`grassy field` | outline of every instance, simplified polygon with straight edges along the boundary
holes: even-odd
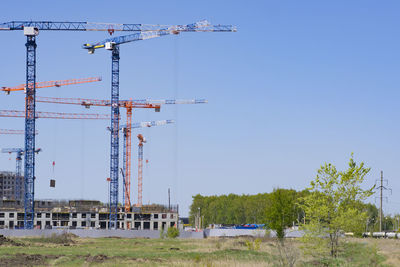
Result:
[[[109,238],[89,239],[79,238],[65,235],[60,237],[42,238],[14,238],[10,239],[0,238],[0,266],[126,266],[260,266],[286,266],[294,262],[296,266],[400,266],[400,240],[346,239],[339,258],[335,260],[328,259],[317,259],[303,254],[298,240],[288,240],[283,249],[276,240],[269,239],[255,240],[251,238],[229,238],[194,240],[166,239],[131,239]]]

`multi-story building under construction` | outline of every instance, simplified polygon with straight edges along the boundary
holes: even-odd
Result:
[[[109,222],[109,206],[99,201],[83,200],[71,200],[67,201],[53,200],[37,200],[35,203],[35,213],[34,226],[38,229],[62,228],[77,229],[107,229]],[[166,228],[177,225],[178,221],[178,205],[172,205],[168,206],[155,204],[138,207],[133,207],[130,211],[125,213],[123,206],[119,210],[117,227],[121,229],[142,229],[157,230]],[[24,194],[23,185],[23,176],[19,177],[13,172],[0,172],[0,228],[6,228],[11,229],[24,227],[24,213],[23,198]]]
[[[99,201],[83,200],[57,201],[59,200],[37,200],[35,203],[35,215],[34,224],[36,229],[66,228],[71,229],[107,229],[109,220],[109,208],[107,204],[104,204]],[[138,229],[158,230],[176,226],[178,222],[178,205],[167,206],[154,204],[152,205],[145,205],[140,208],[135,206],[132,211],[125,213],[122,207],[118,215],[118,228],[123,229]],[[23,228],[24,220],[24,215],[23,202],[12,200],[0,200],[0,228],[12,229],[17,228]]]

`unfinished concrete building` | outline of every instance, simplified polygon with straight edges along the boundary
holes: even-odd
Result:
[[[34,224],[36,229],[68,228],[69,229],[107,229],[109,222],[109,208],[107,204],[104,204],[99,201],[81,200],[60,201],[58,200],[37,200],[35,203],[35,215]],[[167,206],[154,204],[152,205],[144,205],[142,208],[134,207],[131,212],[125,213],[122,207],[118,214],[118,228],[130,230],[143,230],[141,229],[156,230],[165,229],[169,227],[174,227],[178,222],[178,205]],[[0,228],[12,229],[24,227],[24,210],[22,201],[8,200],[0,200]]]
[[[18,177],[15,173],[16,172],[1,171],[0,174],[0,199],[5,200],[12,200],[23,201],[24,195],[24,185],[23,176]]]

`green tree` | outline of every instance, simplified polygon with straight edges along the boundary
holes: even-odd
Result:
[[[363,204],[363,210],[367,212],[366,227],[367,229],[365,230],[371,232],[375,231],[379,231],[379,224],[378,226],[379,218],[379,211],[377,207],[373,204],[369,203],[365,204]]]
[[[279,188],[273,191],[270,196],[270,205],[266,209],[266,221],[268,225],[271,229],[275,230],[279,239],[284,238],[284,230],[295,222],[297,218],[296,205],[296,190],[279,189]]]
[[[205,201],[206,197],[204,197],[199,194],[198,194],[194,196],[193,195],[193,199],[192,204],[190,208],[189,215],[189,220],[192,225],[194,225],[195,217],[198,213],[199,208],[202,210],[204,210],[205,205]]]
[[[325,164],[319,169],[315,180],[311,182],[310,194],[302,199],[303,204],[301,205],[305,212],[306,216],[306,223],[304,226],[305,234],[303,239],[312,251],[322,253],[329,252],[331,257],[336,257],[338,252],[339,241],[342,231],[349,231],[356,232],[365,227],[367,216],[366,212],[358,209],[357,203],[362,202],[368,197],[372,195],[374,187],[364,190],[360,187],[371,168],[365,168],[364,163],[356,164],[352,155],[349,161],[347,170],[343,171],[339,171],[331,164]]]

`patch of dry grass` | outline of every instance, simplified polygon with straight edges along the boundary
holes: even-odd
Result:
[[[377,249],[379,254],[384,256],[386,259],[383,263],[390,266],[400,266],[400,239],[386,239],[382,238],[378,239],[368,238],[348,238],[346,239],[350,242],[355,242],[360,243],[367,244],[370,246],[376,246]]]

